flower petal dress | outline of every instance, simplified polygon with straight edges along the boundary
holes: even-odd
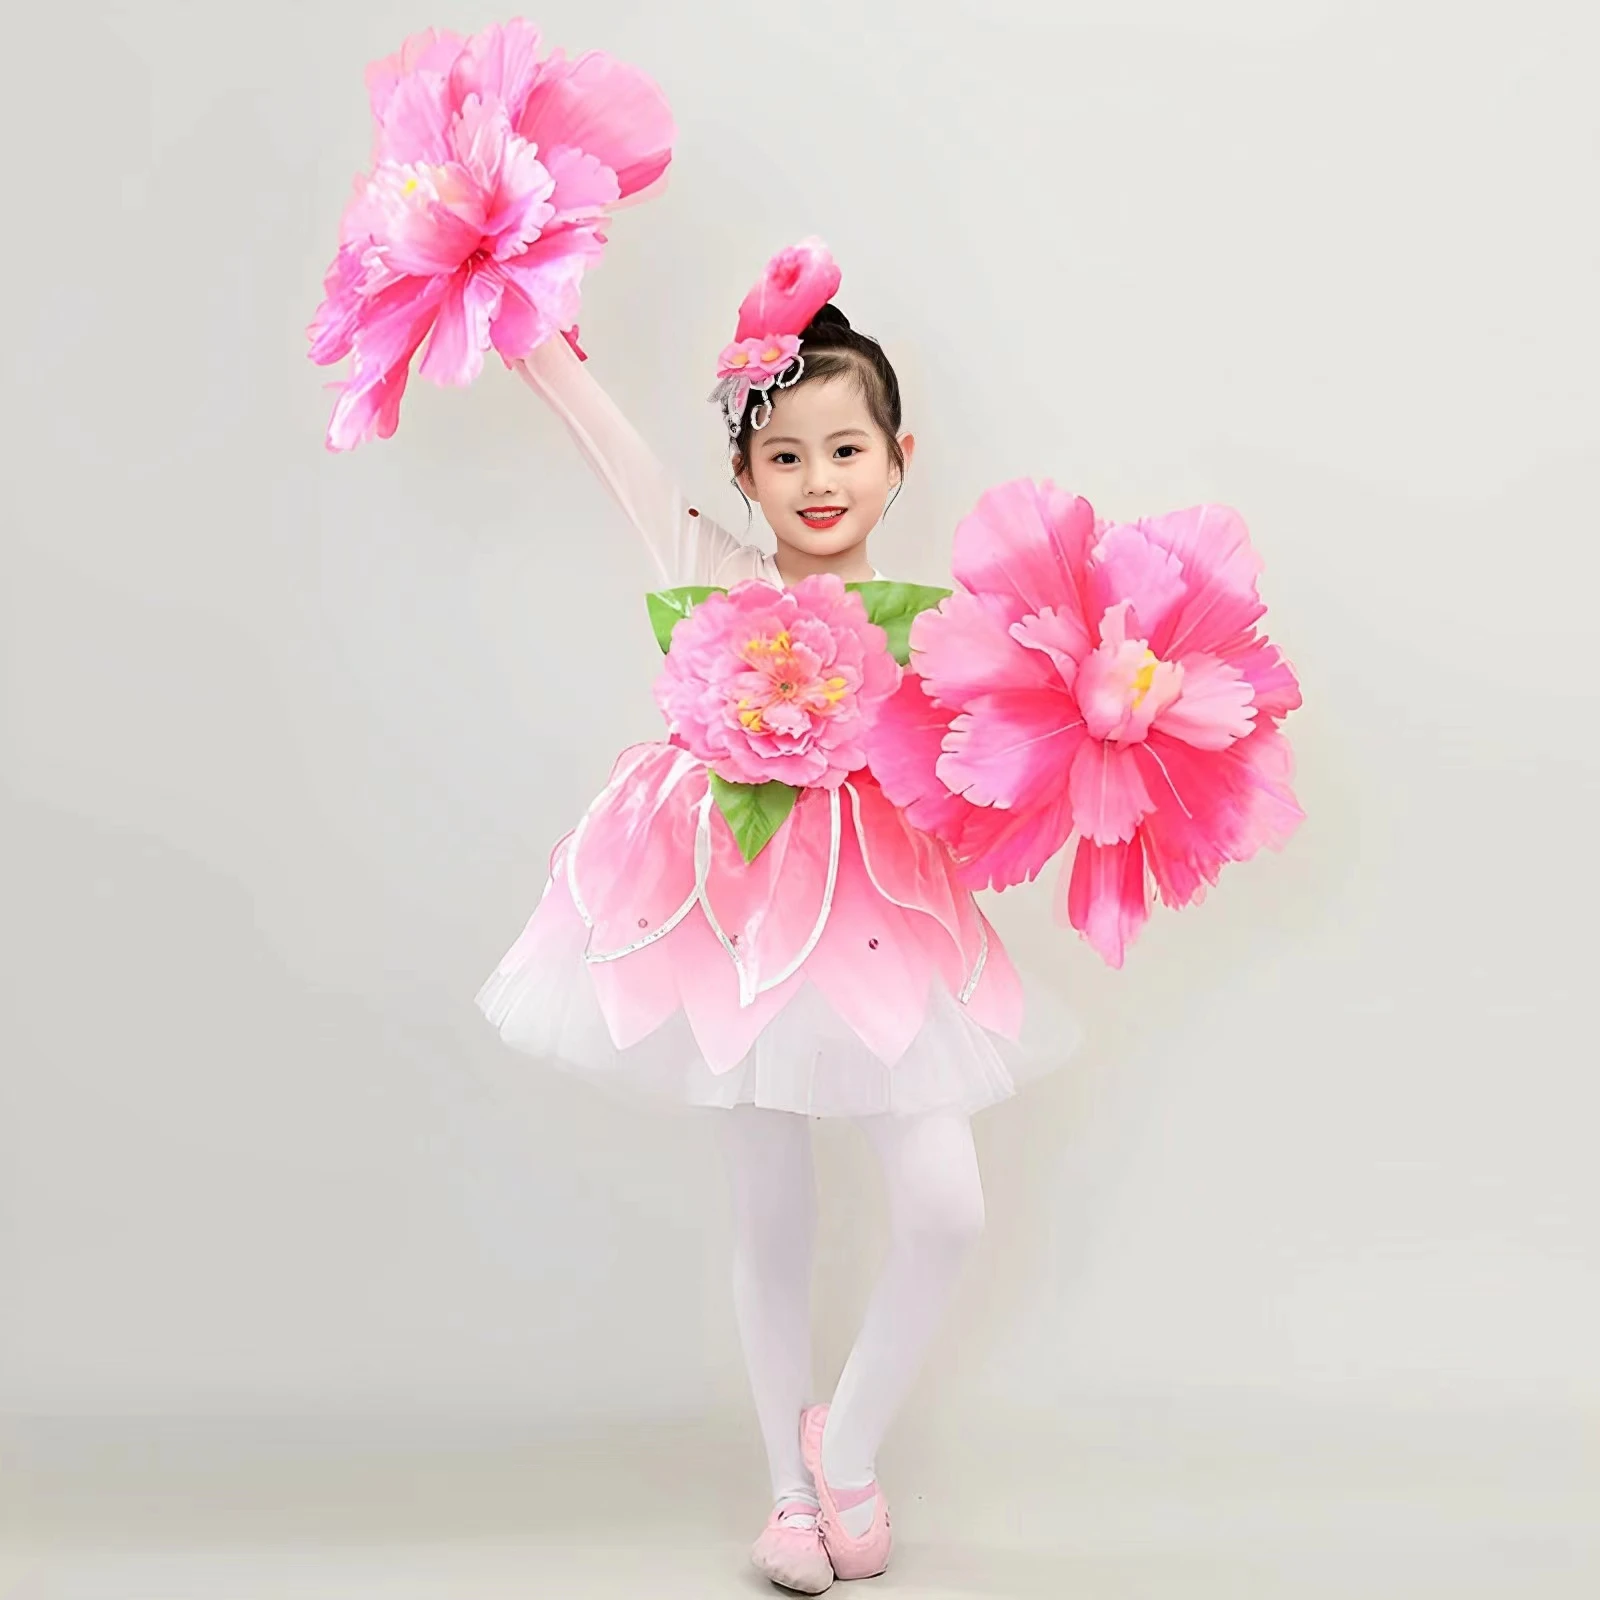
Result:
[[[625,749],[604,788],[553,852],[543,899],[476,998],[507,1044],[601,1081],[681,1103],[725,1107],[748,1104],[817,1116],[907,1115],[944,1107],[972,1111],[1011,1096],[1021,1078],[1066,1058],[1077,1039],[1072,1021],[1053,1008],[1024,1032],[1024,990],[996,932],[958,879],[947,847],[912,825],[862,766],[832,787],[805,788],[772,839],[749,861],[715,802],[710,768],[680,743],[664,740]],[[551,339],[517,369],[564,419],[579,447],[645,540],[664,586],[732,586],[752,578],[782,588],[773,558],[740,541],[690,505],[565,342]]]

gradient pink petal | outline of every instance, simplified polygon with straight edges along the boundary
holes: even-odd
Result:
[[[502,24],[490,25],[470,38],[451,65],[449,81],[451,95],[458,106],[474,95],[495,99],[506,107],[514,122],[523,111],[541,70],[541,37],[537,27],[521,18]]]
[[[882,707],[869,744],[870,767],[885,796],[904,813],[909,823],[943,840],[959,867],[960,882],[971,886],[1002,888],[1032,879],[1065,842],[1073,827],[1064,785],[1055,800],[1029,813],[976,806],[952,791],[936,774],[954,713],[929,699],[919,678],[908,674],[897,693]]]
[[[1300,686],[1294,671],[1275,646],[1265,639],[1253,639],[1250,643],[1227,658],[1251,685],[1258,715],[1277,721],[1302,705]]]
[[[1082,628],[1086,649],[1093,635],[1078,579],[1095,538],[1093,509],[1088,502],[1046,482],[1023,480],[1006,483],[983,494],[973,511],[957,526],[951,569],[960,586],[997,602],[1011,622],[1051,608]]]
[[[1012,636],[1004,610],[981,597],[958,591],[945,598],[936,610],[923,611],[913,621],[909,638],[914,666],[932,697],[947,705],[960,706],[969,695],[988,692],[998,687],[1047,690],[1059,682],[1048,656],[1026,647],[1026,642]]]
[[[619,197],[612,205],[610,209],[614,211],[630,208],[657,196],[665,192],[669,184],[669,174],[663,171],[659,176],[647,184]]]
[[[348,243],[341,246],[324,279],[325,297],[307,331],[311,342],[310,358],[319,365],[326,365],[344,359],[351,351],[365,302],[359,290],[366,275],[361,260],[363,251],[361,245]]]
[[[1063,872],[1057,894],[1057,917],[1079,931],[1112,968],[1121,968],[1127,948],[1148,921],[1149,906],[1141,841],[1137,837],[1123,844],[1100,845],[1081,839],[1069,875]]]
[[[617,758],[607,785],[588,811],[572,866],[573,881],[592,926],[591,950],[602,954],[632,945],[675,913],[695,889],[694,844],[698,807],[708,785],[704,768],[685,753],[664,743],[630,746]]]
[[[554,214],[552,221],[558,224],[593,223],[601,221],[606,211],[620,197],[617,175],[596,156],[572,146],[545,149],[542,159],[555,185],[549,199]]]
[[[966,711],[954,719],[937,767],[938,777],[951,789],[976,805],[1006,808],[1030,806],[1060,787],[1088,733],[1072,696],[1059,689],[1041,690],[1001,690],[969,699]]]
[[[834,1009],[880,1059],[892,1065],[904,1052],[925,1023],[932,973],[924,957],[921,933],[913,924],[922,914],[896,905],[876,890],[865,868],[854,827],[845,828],[832,910],[826,929],[806,964],[806,975]]]
[[[596,157],[616,174],[620,196],[626,197],[658,180],[670,161],[676,131],[668,105],[658,86],[644,73],[597,51],[568,62],[560,52],[554,52],[540,71],[515,128],[542,149],[573,145]]]
[[[669,946],[681,1004],[698,1047],[712,1071],[719,1075],[732,1070],[747,1056],[762,1031],[806,981],[803,972],[746,1002],[741,995],[736,970],[719,944],[704,916],[696,911],[663,944]]]
[[[649,1036],[680,1009],[683,984],[679,971],[686,961],[715,962],[721,954],[700,918],[698,949],[695,948],[695,912],[670,936],[632,953],[623,960],[587,964],[586,969],[612,1041],[621,1050]],[[544,916],[546,906],[559,900],[571,904],[563,883],[558,880],[535,915]]]
[[[365,71],[372,116],[380,125],[385,121],[393,95],[403,82],[421,73],[441,77],[448,74],[453,63],[461,52],[465,41],[458,34],[430,28],[406,39],[398,51],[369,65]]]
[[[725,818],[714,806],[709,819],[712,849],[705,894],[717,921],[747,969],[752,987],[769,981],[797,961],[825,910],[826,884],[832,837],[830,798],[823,792],[808,792],[800,796],[787,820],[753,861],[746,861]]]
[[[434,73],[422,72],[401,79],[389,90],[385,110],[376,127],[373,152],[374,166],[382,163],[438,165],[451,159],[450,127],[457,109],[445,79]]]
[[[1126,748],[1088,738],[1079,747],[1067,781],[1076,829],[1096,844],[1109,845],[1131,839],[1152,803],[1133,752],[1136,747]]]
[[[1006,948],[991,924],[977,908],[975,902],[969,902],[987,938],[987,954],[978,983],[966,1000],[966,1014],[981,1026],[1013,1041],[1019,1038],[1026,1013],[1026,997],[1021,980]]]
[[[937,705],[927,694],[924,679],[907,672],[898,690],[884,702],[868,736],[868,757],[871,770],[890,800],[905,812],[914,825],[948,840],[954,837],[972,806],[940,781],[936,769],[955,712]]]
[[[619,756],[610,782],[585,819],[571,875],[592,925],[588,946],[591,955],[628,949],[623,959],[590,963],[588,970],[613,1040],[622,1048],[649,1034],[681,1006],[699,1046],[714,1071],[727,1071],[743,1057],[759,1032],[793,992],[793,985],[774,990],[743,1006],[734,969],[697,902],[668,933],[660,932],[696,893],[695,842],[707,781],[705,767],[684,751],[665,744],[636,746]]]
[[[870,773],[851,780],[852,795],[845,796],[848,822],[856,828],[863,859],[880,891],[895,903],[916,908],[934,921],[943,934],[947,953],[957,965],[943,967],[948,987],[958,993],[981,948],[972,897],[960,888],[949,851],[935,838],[915,826],[890,800]]]
[[[491,321],[499,310],[504,283],[487,272],[462,271],[453,276],[439,305],[437,320],[418,369],[422,376],[442,385],[465,386],[481,372],[483,353],[489,346]]]
[[[1059,683],[1067,689],[1073,688],[1083,659],[1090,653],[1092,646],[1080,620],[1070,613],[1047,608],[1042,613],[1025,617],[1012,624],[1009,630],[1010,636],[1027,649],[1043,653],[1053,663]]]
[[[1187,594],[1188,585],[1183,565],[1177,557],[1148,538],[1140,525],[1112,525],[1102,532],[1093,551],[1088,570],[1091,616],[1100,615],[1115,605],[1128,607],[1127,631],[1130,636],[1151,640]]]
[[[452,160],[468,174],[477,192],[476,198],[480,216],[487,217],[489,204],[496,198],[494,193],[510,148],[525,148],[537,161],[537,152],[513,134],[504,106],[499,100],[474,94],[457,105],[449,130]]]
[[[547,338],[576,319],[581,299],[580,289],[583,272],[602,252],[603,244],[587,230],[570,229],[541,239],[520,255],[484,269],[502,279],[505,287],[499,310],[490,330],[494,348],[508,361],[524,357]]]
[[[1238,512],[1227,506],[1206,504],[1141,520],[1135,525],[1151,540],[1181,561],[1189,593],[1150,640],[1157,654],[1170,659],[1196,652],[1223,654],[1243,643],[1245,635],[1265,611],[1256,588],[1262,562],[1249,541],[1247,529]]]
[[[1205,752],[1156,732],[1137,755],[1153,805],[1142,825],[1150,866],[1165,903],[1174,907],[1190,903],[1205,885],[1215,883],[1224,864],[1249,858],[1263,847],[1280,848],[1303,819],[1291,787],[1291,766],[1287,743],[1271,725],[1261,725],[1249,736],[1221,752]]]
[[[1210,655],[1188,655],[1177,664],[1182,670],[1181,689],[1175,700],[1156,713],[1150,725],[1199,749],[1220,750],[1251,733],[1256,715],[1252,685],[1235,666]]]
[[[430,330],[449,283],[442,277],[430,279],[408,278],[390,286],[370,301],[354,340],[353,369],[336,404],[326,437],[329,450],[348,450],[372,436],[390,438],[397,424],[399,409],[408,378],[410,360]]]
[[[952,849],[959,866],[961,881],[969,886],[1002,889],[1033,880],[1070,837],[1074,827],[1073,812],[1067,788],[1063,787],[1036,807],[1021,811],[969,806],[960,829],[952,841]]]

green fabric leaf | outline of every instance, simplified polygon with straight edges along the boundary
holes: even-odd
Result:
[[[685,586],[648,593],[646,597],[648,610],[655,636],[663,653],[669,651],[673,629],[710,595],[727,591],[721,588],[712,586]]]
[[[913,619],[923,611],[935,607],[952,592],[947,588],[883,581],[848,583],[847,589],[861,594],[869,620],[886,631],[890,654],[903,666],[909,665],[909,635]]]
[[[711,791],[717,806],[728,823],[745,861],[752,862],[787,819],[801,792],[797,787],[778,781],[750,784],[726,781],[713,772],[709,778]]]

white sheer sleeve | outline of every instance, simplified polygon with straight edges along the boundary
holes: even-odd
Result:
[[[645,541],[663,586],[698,584],[726,586],[747,577],[769,577],[770,558],[721,527],[688,501],[637,432],[562,337],[555,335],[514,365],[522,377],[559,414],[586,460]]]

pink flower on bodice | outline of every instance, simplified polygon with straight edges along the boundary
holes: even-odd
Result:
[[[776,780],[798,787],[836,788],[866,761],[865,736],[880,706],[899,687],[900,669],[888,652],[884,630],[868,622],[862,600],[833,575],[814,575],[785,590],[757,579],[740,583],[724,594],[710,594],[675,630],[655,692],[673,737],[726,781],[753,784]]]

